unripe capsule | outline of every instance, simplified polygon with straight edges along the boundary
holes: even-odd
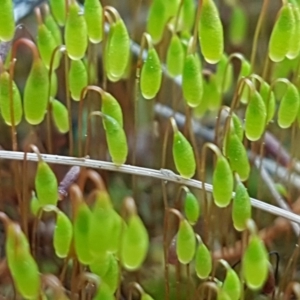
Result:
[[[232,268],[231,268],[227,270],[226,275],[222,288],[222,290],[226,292],[229,297],[230,300],[239,300],[241,295],[241,283],[237,274]]]
[[[89,38],[92,43],[98,43],[102,41],[103,35],[102,21],[103,17],[103,9],[100,1],[98,0],[85,0],[84,3],[84,14],[87,26],[87,30]]]
[[[80,99],[82,89],[85,88],[88,84],[88,76],[87,72],[86,67],[82,60],[71,60],[69,74],[68,72],[69,80],[69,87],[71,94],[72,98],[77,101],[81,100]]]
[[[50,5],[51,11],[55,18],[58,24],[61,26],[65,25],[66,19],[66,7],[65,3],[67,3],[63,0],[50,0]]]
[[[10,103],[10,92],[9,85],[10,77],[9,73],[5,71],[5,72],[1,73],[0,76],[0,108],[1,114],[6,124],[10,125],[11,127],[12,123],[12,119]],[[13,111],[12,113],[14,117],[14,125],[18,125],[21,121],[22,117],[22,105],[20,93],[14,81],[12,83],[13,92],[12,96],[13,106]]]
[[[51,13],[46,13],[44,20],[44,22],[48,29],[52,34],[55,40],[56,46],[62,45],[62,34],[59,27],[55,21]]]
[[[261,84],[260,89],[260,91],[259,91],[265,104],[267,111],[267,118],[266,120],[268,124],[273,118],[275,113],[276,106],[274,91],[270,91],[270,85],[265,81],[264,80]]]
[[[190,224],[194,225],[198,220],[200,213],[200,208],[198,200],[195,196],[194,194],[189,191],[187,191],[186,194],[184,201],[184,209],[185,215]]]
[[[177,34],[173,34],[168,48],[166,65],[168,72],[172,77],[177,77],[175,76],[181,75],[183,69],[184,55],[184,49],[180,38]]]
[[[59,101],[54,99],[54,100],[51,101],[52,109],[52,115],[55,125],[59,132],[63,133],[67,133],[69,130],[68,111],[65,105],[64,105]]]
[[[1,6],[0,13],[0,40],[5,41],[9,41],[13,39],[15,29],[14,16],[13,5],[13,1],[9,0],[1,0],[0,5]]]
[[[300,51],[300,39],[298,38],[300,35],[300,10],[298,5],[294,4],[292,7],[293,12],[295,20],[295,23],[294,28],[290,29],[292,30],[292,35],[289,50],[286,56],[289,59],[295,59],[298,55]]]
[[[212,270],[212,258],[210,252],[203,242],[201,242],[198,247],[196,251],[195,260],[195,268],[197,276],[202,279],[206,279],[208,277]]]
[[[232,44],[236,45],[240,45],[242,44],[244,40],[246,35],[248,22],[247,17],[247,15],[242,7],[238,5],[233,5],[232,7],[233,11],[232,12],[229,30],[229,34]]]
[[[123,117],[122,110],[119,103],[110,93],[104,92],[102,94],[102,102],[101,111],[105,114],[113,118],[118,122],[121,127],[123,127]]]
[[[46,113],[48,98],[49,82],[48,73],[46,68],[41,59],[34,59],[31,70],[26,83],[24,93],[24,110],[25,118],[27,122],[33,125],[37,125],[43,121],[45,113]]]
[[[224,49],[223,27],[220,18],[217,8],[213,0],[203,0],[202,3],[200,15],[199,26],[198,30],[201,49],[202,53],[204,57],[207,62],[212,64],[216,63],[221,59]]]
[[[140,81],[140,85],[142,96],[146,99],[151,99],[155,97],[159,90],[161,85],[162,77],[162,71],[160,61],[157,53],[154,47],[152,47],[148,50],[148,54],[146,59],[142,67]]]

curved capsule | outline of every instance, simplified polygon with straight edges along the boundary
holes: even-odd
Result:
[[[125,163],[128,153],[128,148],[127,141],[125,133],[123,129],[118,122],[118,121],[111,117],[107,115],[103,115],[103,125],[105,129],[107,142],[109,151],[110,154],[113,162],[118,165]]]
[[[187,264],[191,262],[193,258],[195,253],[196,241],[195,234],[193,229],[186,219],[184,219],[180,221],[179,228],[177,235],[176,244],[176,251],[178,259],[182,264]]]
[[[245,38],[247,32],[248,22],[247,15],[243,8],[239,5],[233,5],[232,8],[233,9],[232,14],[230,19],[229,34],[231,42],[234,45],[241,45],[243,42]]]
[[[228,92],[232,85],[233,79],[233,68],[232,63],[228,60],[228,56],[224,53],[223,54],[219,62],[218,62],[215,76],[218,87],[221,91],[222,87],[224,93]],[[224,88],[223,85],[223,80],[224,82]]]
[[[196,168],[195,156],[194,155],[193,149],[189,142],[180,131],[176,130],[174,133],[173,142],[173,149],[172,147],[173,157],[176,168],[180,175],[186,178],[190,178],[194,176]]]
[[[167,70],[170,76],[175,77],[182,74],[184,58],[184,50],[180,37],[175,33],[173,33],[169,46],[168,45],[166,64]]]
[[[101,282],[97,292],[93,299],[94,300],[115,300],[114,292],[112,292],[110,288],[105,282]]]
[[[105,58],[105,66],[106,74],[109,80],[115,82],[121,79],[125,73],[128,63],[130,56],[130,40],[128,32],[123,20],[120,17],[115,23],[111,24],[106,44],[104,56]]]
[[[102,278],[103,277],[104,277],[108,270],[110,265],[110,260],[114,257],[107,251],[97,256],[89,263],[90,270],[95,274]]]
[[[62,45],[62,34],[59,27],[55,21],[51,13],[46,13],[45,17],[44,18],[44,23],[47,27],[48,29],[52,34],[55,40],[56,46]]]
[[[50,205],[56,205],[58,198],[58,185],[57,180],[55,175],[47,163],[43,161],[39,161],[35,178],[35,187],[37,195],[38,198],[41,206]]]
[[[227,270],[225,279],[223,283],[222,290],[228,294],[230,300],[239,300],[241,296],[241,283],[239,277],[235,271],[231,268]]]
[[[154,298],[152,298],[149,294],[145,293],[143,293],[141,299],[142,300],[154,300]]]
[[[291,5],[287,4],[288,5],[283,5],[280,11],[277,19],[273,28],[269,42],[269,57],[272,61],[277,62],[282,61],[289,52],[292,36],[292,32],[294,31],[290,29],[295,27],[295,19]]]
[[[213,175],[213,194],[214,200],[217,206],[222,207],[226,207],[230,203],[232,196],[234,181],[232,172],[229,164],[227,160],[223,155],[217,157],[217,160]]]
[[[213,74],[212,73],[208,79],[203,81],[203,97],[202,102],[207,100],[207,105],[208,109],[212,111],[216,111],[220,109],[222,99],[215,75]]]
[[[255,290],[259,289],[263,286],[267,279],[269,271],[268,253],[263,243],[258,236],[252,235],[249,242],[245,252],[242,258],[242,266],[243,276],[247,286],[251,289]]]
[[[89,38],[91,42],[96,44],[101,42],[103,37],[103,30],[102,26],[103,20],[103,9],[100,1],[98,0],[85,0],[84,3],[84,14],[87,26],[87,31]]]
[[[109,259],[109,263],[108,268],[104,275],[101,278],[108,286],[112,292],[116,292],[117,288],[118,288],[119,278],[119,266],[118,261],[114,255],[110,253],[109,254],[110,258]]]
[[[68,74],[69,78],[69,87],[71,94],[71,95],[74,100],[78,101],[80,100],[81,92],[88,84],[88,76],[86,67],[83,61],[81,60],[71,60],[69,72]]]
[[[6,124],[11,126],[12,124],[12,119],[10,103],[10,89],[9,87],[10,77],[9,73],[5,71],[5,72],[1,73],[0,76],[0,108],[1,114]],[[21,122],[23,110],[22,112],[22,105],[20,93],[18,88],[14,81],[12,83],[13,93],[12,97],[13,103],[13,107],[14,125],[18,125]]]
[[[237,135],[240,141],[243,141],[244,131],[242,122],[240,118],[234,113],[232,115],[232,122],[235,134]]]
[[[43,121],[47,108],[48,97],[49,83],[48,73],[46,68],[44,64],[41,59],[34,59],[25,87],[24,94],[24,112],[26,121],[31,125],[35,125],[39,124]]]
[[[66,5],[64,0],[50,0],[50,5],[51,11],[55,18],[57,23],[61,26],[65,25],[66,19]]]
[[[298,4],[294,4],[293,6],[292,4],[292,9],[294,16],[295,20],[295,24],[292,32],[292,36],[290,45],[289,50],[286,56],[289,59],[294,59],[299,55],[300,49],[300,39],[297,38],[300,36],[300,10]]]
[[[198,106],[201,102],[203,93],[203,84],[201,64],[198,54],[188,54],[185,59],[182,76],[182,83],[183,95],[187,103],[190,107],[194,107]]]
[[[184,201],[184,209],[185,215],[190,224],[193,225],[198,221],[200,213],[200,206],[198,200],[194,194],[191,192],[189,190],[186,194]]]
[[[57,215],[56,226],[55,225],[54,233],[53,242],[56,255],[61,258],[65,258],[68,254],[70,249],[71,242],[73,234],[72,224],[70,220],[63,212],[59,211]]]
[[[259,91],[261,95],[267,109],[267,118],[266,120],[268,124],[273,118],[275,113],[276,108],[276,104],[274,92],[272,91],[270,91],[270,85],[265,81],[263,81],[260,86],[260,91]]]
[[[290,127],[292,123],[296,120],[297,114],[299,108],[300,102],[299,93],[295,85],[291,83],[287,85],[287,89],[284,95],[281,100],[278,112],[278,123],[281,128],[286,128]]]
[[[125,268],[129,270],[135,270],[139,268],[142,264],[146,257],[149,245],[149,238],[147,230],[144,225],[142,221],[138,215],[130,215],[127,226],[123,233],[121,251],[120,255],[122,263]]]
[[[148,50],[148,54],[146,59],[142,67],[140,79],[140,85],[142,96],[146,99],[151,99],[155,97],[159,90],[161,86],[162,77],[162,73],[161,64],[157,53],[154,47],[152,47]]]
[[[13,5],[13,1],[9,0],[3,0],[1,1],[0,20],[0,40],[6,42],[12,40],[14,35],[15,27],[14,16]]]
[[[192,0],[184,0],[183,3],[181,10],[180,17],[180,29],[181,27],[182,31],[191,32],[192,29],[194,25],[195,20],[195,16],[196,6],[194,1]]]
[[[204,57],[207,62],[213,64],[218,62],[221,58],[224,51],[224,46],[223,27],[220,18],[218,10],[213,0],[203,0],[200,13],[200,17],[198,31],[200,44],[202,53]]]
[[[78,4],[76,2],[72,2],[69,7],[68,15],[67,17],[65,29],[65,42],[69,58],[75,60],[79,60],[83,58],[85,54],[87,48],[87,44],[88,39],[87,34],[87,26],[83,14],[81,14]]]
[[[212,258],[210,252],[204,243],[200,243],[196,251],[195,260],[195,268],[197,276],[201,279],[205,279],[208,277],[212,270]]]
[[[65,105],[64,105],[59,101],[55,99],[51,101],[52,109],[52,115],[54,123],[59,132],[65,134],[63,133],[67,133],[69,130],[69,122],[68,111]]]
[[[232,214],[233,223],[236,230],[241,231],[242,231],[246,228],[246,224],[247,220],[251,218],[251,211],[252,211],[250,199],[246,187],[241,182],[237,182],[236,188],[235,195],[233,199]]]
[[[251,141],[256,141],[260,139],[265,129],[266,119],[267,115],[266,108],[265,104],[260,94],[256,91],[250,96],[250,100],[247,106],[245,118],[245,133],[247,138]]]
[[[104,114],[109,116],[113,118],[118,122],[121,127],[123,127],[123,115],[121,107],[119,103],[114,96],[107,92],[103,92],[102,95],[102,103],[101,110]]]

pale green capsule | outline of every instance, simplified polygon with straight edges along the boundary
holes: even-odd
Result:
[[[81,93],[84,88],[88,85],[88,76],[86,67],[82,60],[71,60],[69,72],[68,74],[69,78],[69,87],[71,94],[72,98],[77,101],[81,100],[80,99]]]
[[[0,11],[0,40],[3,41],[9,41],[13,39],[15,29],[13,1],[9,0],[1,0],[0,3],[1,10]]]
[[[198,106],[201,102],[203,93],[203,84],[201,64],[198,54],[188,54],[185,59],[182,77],[182,83],[183,95],[187,103],[190,107],[194,107]]]
[[[295,17],[292,8],[290,4],[286,4],[281,7],[279,14],[272,31],[269,42],[269,57],[272,61],[277,62],[282,61],[288,53],[290,49],[291,40],[293,36],[293,30],[292,30],[295,26]]]
[[[292,5],[292,8],[295,20],[295,24],[293,28],[290,30],[294,30],[292,32],[292,36],[290,45],[289,50],[286,56],[289,59],[294,59],[299,55],[300,49],[300,39],[298,38],[300,35],[300,10],[298,5]]]
[[[104,92],[102,94],[102,102],[101,111],[105,114],[113,118],[118,122],[121,127],[123,127],[123,115],[121,107],[119,103],[114,96],[113,97],[110,93]]]
[[[230,296],[229,296],[227,292],[222,289],[218,289],[217,296],[217,300],[232,300]]]
[[[241,61],[241,64],[240,71],[238,79],[239,82],[242,77],[246,77],[250,75],[251,73],[251,66],[249,62],[245,59]],[[248,103],[249,95],[249,89],[245,86],[242,93],[240,97],[240,102],[244,104],[246,104]]]
[[[243,231],[247,226],[246,227],[247,220],[251,218],[251,213],[252,209],[249,195],[248,194],[247,190],[243,184],[244,183],[238,182],[237,183],[236,188],[235,195],[233,199],[232,214],[233,223],[236,230],[241,231]]]
[[[170,42],[167,53],[167,57],[166,64],[167,70],[170,76],[175,77],[182,74],[184,59],[184,49],[180,38],[177,34],[173,34],[171,39]]]
[[[232,8],[233,9],[232,14],[230,20],[229,33],[230,39],[232,44],[237,45],[241,45],[243,42],[246,36],[248,23],[248,16],[244,10],[240,5],[233,5]]]
[[[221,101],[222,99],[220,90],[217,83],[217,79],[213,73],[209,78],[208,80],[204,80],[203,83],[203,97],[202,102],[207,100],[207,107],[212,111],[218,111],[221,105]]]
[[[194,231],[190,224],[189,224],[187,220],[183,219],[184,220],[180,221],[179,228],[177,235],[176,244],[176,251],[178,259],[182,264],[186,264],[190,263],[194,256],[195,252],[196,244],[196,240]]]
[[[152,298],[149,294],[145,293],[143,293],[141,299],[142,300],[154,300],[154,298]]]
[[[101,282],[97,292],[93,299],[94,300],[115,300],[114,292],[112,292],[110,288],[105,282]]]
[[[237,135],[241,142],[242,140],[243,142],[244,131],[242,122],[240,118],[234,113],[232,115],[232,121],[234,129],[235,134]]]
[[[230,300],[239,300],[241,295],[241,283],[237,274],[234,270],[230,268],[231,269],[227,270],[226,275],[222,288],[223,291],[226,292],[229,297]]]
[[[180,175],[186,178],[190,178],[195,175],[196,165],[195,158],[194,154],[193,149],[189,142],[180,131],[177,130],[174,134],[173,141],[173,149],[172,147],[173,157],[176,168]]]
[[[54,233],[53,242],[56,255],[61,258],[65,258],[68,254],[70,249],[71,242],[73,235],[73,233],[72,224],[70,220],[63,212],[59,211],[57,215],[56,225],[54,231]]]
[[[255,290],[259,289],[263,286],[267,279],[269,271],[269,267],[268,254],[266,249],[263,243],[259,237],[255,235],[250,236],[250,240],[245,252],[242,258],[242,266],[243,276],[246,283],[249,288]]]
[[[245,117],[245,133],[247,138],[251,141],[257,141],[262,135],[265,129],[267,113],[265,104],[260,94],[256,91],[250,96],[250,100],[247,106]]]
[[[108,270],[110,265],[110,260],[112,259],[112,255],[107,251],[106,252],[99,254],[89,263],[89,266],[92,272],[102,278],[103,277],[104,277]],[[82,247],[84,246],[83,244]]]
[[[63,133],[63,134],[68,132],[69,130],[69,120],[68,111],[65,105],[63,104],[59,101],[55,99],[51,101],[52,111],[52,115],[54,123],[59,132]]]
[[[48,99],[49,83],[48,73],[46,68],[44,64],[41,59],[34,59],[25,87],[24,94],[24,112],[26,121],[30,124],[35,125],[39,124],[43,121],[47,108]]]
[[[84,14],[87,26],[87,30],[89,38],[92,43],[98,43],[102,41],[103,35],[103,30],[102,26],[103,18],[103,9],[100,1],[98,0],[85,0],[84,3]]]
[[[202,279],[206,279],[208,277],[212,270],[212,258],[210,252],[204,243],[200,243],[196,251],[195,260],[195,268],[197,276]]]
[[[278,112],[278,123],[281,128],[286,128],[290,127],[292,123],[296,120],[297,114],[299,107],[300,104],[299,93],[295,85],[291,83],[287,85],[287,89],[286,92],[282,98],[280,104]]]
[[[231,88],[233,79],[233,68],[232,63],[228,61],[228,56],[224,53],[221,58],[217,65],[216,76],[215,74],[217,85],[218,83],[218,87],[221,91],[222,87],[225,94]],[[224,85],[223,83],[224,80]]]
[[[51,80],[50,85],[51,83],[50,92],[50,96],[53,98],[55,98],[57,94],[58,88],[58,80],[57,75],[55,71],[54,70],[51,76]]]
[[[48,29],[52,34],[55,40],[56,46],[62,45],[62,34],[59,27],[55,21],[51,13],[48,13],[45,15],[44,22]]]
[[[213,194],[214,200],[217,206],[221,207],[225,207],[230,203],[232,196],[234,181],[232,172],[229,164],[227,160],[224,156],[221,155],[217,157],[217,160],[213,175]]]
[[[180,15],[180,26],[179,26],[182,30],[183,31],[191,32],[192,29],[194,25],[195,18],[195,14],[196,8],[195,1],[191,0],[184,0]]]
[[[198,32],[199,34],[199,39],[202,53],[204,57],[207,62],[213,64],[218,62],[221,58],[223,54],[224,50],[224,46],[223,27],[220,18],[218,10],[213,0],[202,0]]]
[[[146,99],[150,99],[154,98],[157,94],[161,86],[162,76],[162,72],[161,65],[158,54],[157,53],[154,47],[152,47],[148,50],[148,54],[146,59],[142,67],[140,81],[140,85],[142,96]]]
[[[189,191],[186,194],[184,201],[184,209],[185,215],[190,224],[193,225],[197,222],[200,214],[200,206],[198,200],[195,196],[194,194]]]
[[[121,251],[120,255],[122,263],[125,268],[129,270],[134,270],[139,269],[146,257],[148,251],[149,243],[149,238],[147,230],[144,225],[142,221],[138,215],[130,215],[127,226],[123,233]]]
[[[33,194],[30,201],[30,209],[31,213],[35,216],[37,216],[39,210],[41,206],[40,205],[39,201],[34,193]]]
[[[270,85],[265,81],[263,81],[260,86],[260,91],[259,91],[261,95],[267,109],[267,123],[269,123],[273,118],[275,113],[276,105],[275,96],[273,91],[270,91]]]
[[[66,19],[66,5],[64,0],[50,0],[50,5],[51,11],[58,24],[61,26],[65,25]]]
[[[111,25],[109,32],[108,38],[106,44],[104,56],[105,60],[105,66],[106,74],[109,80],[115,82],[121,79],[125,73],[128,63],[130,55],[130,40],[128,32],[126,26],[120,17],[116,22]]]
[[[106,272],[101,278],[108,286],[112,292],[116,292],[117,288],[118,288],[119,278],[119,268],[118,261],[114,255],[110,253],[109,255],[110,255],[108,268]]]
[[[11,126],[12,124],[12,119],[10,101],[10,90],[9,85],[10,77],[9,73],[5,71],[5,72],[1,73],[0,76],[0,108],[1,114],[6,124]],[[13,95],[12,94],[13,105],[13,109],[14,125],[18,125],[21,122],[23,110],[22,112],[22,105],[20,93],[18,88],[14,81],[12,83]]]
[[[88,43],[87,30],[87,26],[83,14],[81,14],[78,4],[75,2],[70,3],[65,29],[65,42],[68,54],[69,57],[74,60],[79,60],[83,58],[85,54],[87,47]]]

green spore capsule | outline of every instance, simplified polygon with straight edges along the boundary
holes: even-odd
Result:
[[[148,50],[148,54],[146,59],[142,67],[140,81],[140,85],[142,96],[146,99],[151,99],[155,97],[159,90],[161,86],[162,77],[162,73],[161,64],[157,53],[154,47],[152,47]]]
[[[248,179],[250,172],[250,166],[247,154],[245,147],[240,139],[235,132],[231,131],[227,134],[226,138],[224,148],[225,155],[229,161],[230,167],[233,172],[237,172],[240,177],[241,181],[244,181]]]
[[[256,91],[250,96],[250,100],[247,106],[245,117],[245,133],[247,138],[251,141],[257,141],[262,135],[265,129],[266,119],[267,115],[266,108],[265,104],[260,94]]]
[[[51,11],[56,21],[60,26],[64,26],[66,21],[66,4],[65,0],[50,0],[50,5]]]
[[[173,157],[176,168],[180,175],[186,178],[190,178],[194,176],[196,168],[195,156],[194,155],[193,149],[190,143],[189,142],[180,131],[176,130],[174,133],[173,142],[173,149],[172,147]]]
[[[283,5],[279,12],[277,19],[273,28],[269,42],[269,58],[275,62],[279,62],[283,60],[288,53],[290,49],[291,42],[293,35],[293,30],[292,30],[295,26],[295,18],[292,7],[289,3],[288,5]]]
[[[109,116],[115,119],[122,128],[123,126],[123,116],[121,107],[119,103],[114,96],[113,97],[110,93],[104,92],[102,94],[102,103],[101,110],[104,114]]]
[[[149,294],[145,293],[143,293],[141,299],[142,300],[154,300],[154,298],[152,298]]]
[[[242,7],[238,5],[233,5],[232,7],[233,9],[232,14],[230,19],[229,34],[231,42],[234,45],[241,45],[244,41],[247,32],[248,22],[247,15]]]
[[[78,4],[75,2],[70,3],[65,29],[65,42],[69,58],[75,60],[79,60],[83,58],[85,54],[87,48],[87,44],[88,39],[87,34],[87,26],[83,15],[80,11]]]
[[[109,263],[107,271],[101,278],[108,286],[112,292],[116,292],[117,288],[118,288],[119,272],[119,267],[118,262],[116,258],[113,254],[110,253],[109,255],[110,255]]]
[[[181,10],[179,22],[180,22],[180,26],[179,26],[182,30],[183,31],[191,32],[192,29],[194,25],[195,17],[195,9],[196,11],[195,2],[192,0],[184,0],[183,3]]]
[[[71,60],[69,72],[68,74],[69,78],[69,87],[71,94],[71,95],[74,100],[78,101],[80,100],[81,92],[88,84],[88,76],[86,67],[83,61],[81,60]]]
[[[292,123],[296,120],[297,114],[299,107],[300,101],[299,97],[299,93],[295,85],[291,83],[287,85],[287,89],[286,92],[282,98],[280,104],[278,112],[278,123],[281,128],[286,128],[290,127]]]
[[[44,18],[44,23],[53,36],[55,40],[56,46],[62,45],[62,34],[59,27],[53,17],[51,13],[46,13],[45,17]]]
[[[213,175],[213,195],[215,203],[218,207],[227,207],[230,202],[232,197],[233,187],[234,183],[233,176],[230,166],[227,160],[224,156],[221,155],[217,157],[217,159],[216,164]]]
[[[1,0],[0,3],[1,10],[0,11],[0,40],[6,42],[12,40],[14,35],[15,27],[14,16],[13,5],[13,1],[9,0]]]
[[[50,205],[56,205],[58,198],[58,185],[57,180],[55,175],[47,163],[43,161],[39,161],[35,178],[35,185],[37,196],[39,200],[41,206]]]
[[[172,36],[167,52],[167,57],[166,64],[167,70],[168,72],[171,77],[175,77],[182,74],[184,58],[184,49],[180,38],[175,32]]]
[[[300,41],[298,38],[300,34],[300,10],[298,5],[292,5],[292,9],[294,16],[295,22],[294,27],[290,30],[292,30],[292,36],[291,38],[289,50],[286,56],[289,59],[294,59],[299,55],[300,49]]]
[[[260,91],[259,91],[267,109],[267,118],[266,120],[268,124],[273,118],[275,113],[276,105],[275,96],[273,91],[270,91],[270,85],[265,81],[263,81],[260,86]]]
[[[47,69],[51,68],[50,67],[50,63],[52,54],[54,50],[57,46],[57,44],[54,37],[51,32],[47,27],[45,24],[40,24],[39,26],[38,24],[37,42],[38,48],[43,62]],[[59,65],[59,55],[55,55],[57,56],[54,59],[53,66],[53,70],[57,69]]]
[[[239,278],[237,274],[234,270],[230,268],[230,269],[227,270],[225,279],[223,284],[222,289],[228,295],[230,300],[239,300],[241,295],[241,284]]]
[[[233,199],[232,214],[233,223],[236,230],[241,231],[242,231],[246,228],[246,224],[247,220],[251,218],[251,211],[252,211],[250,199],[246,187],[239,180],[236,185],[235,195]]]
[[[90,268],[92,272],[102,278],[103,277],[104,277],[108,270],[110,265],[110,260],[113,259],[112,255],[107,251],[97,256],[95,256],[95,257],[89,265]]]
[[[180,221],[179,228],[177,235],[176,244],[176,251],[178,259],[182,264],[187,264],[191,262],[195,254],[196,242],[195,234],[193,229],[186,219],[184,219]]]
[[[217,85],[218,83],[218,87],[221,91],[222,87],[224,93],[228,92],[232,85],[233,79],[233,68],[232,64],[228,60],[228,56],[224,53],[221,58],[217,65],[216,76],[215,74]]]
[[[241,78],[249,76],[251,73],[251,67],[250,63],[247,60],[243,59],[241,63],[240,73],[239,74],[238,80],[239,82]],[[242,93],[240,96],[240,102],[244,104],[246,104],[248,103],[249,95],[249,90],[246,86],[245,89],[244,87]],[[241,87],[242,89],[242,86]]]
[[[200,213],[200,206],[198,200],[192,192],[188,191],[186,194],[184,201],[184,209],[185,215],[188,221],[191,225],[194,225],[198,220]]]
[[[102,18],[103,20],[103,9],[100,1],[98,0],[85,0],[84,3],[84,14],[87,26],[87,30],[90,41],[95,44],[101,42],[103,37]]]
[[[49,83],[48,73],[46,67],[40,58],[34,60],[25,86],[24,95],[24,112],[26,121],[31,125],[35,125],[39,124],[43,121],[47,108],[48,97]]]
[[[203,242],[198,245],[195,256],[195,268],[197,276],[201,279],[205,279],[208,277],[212,270],[212,258],[210,252]]]
[[[65,258],[68,255],[70,248],[73,232],[72,224],[70,220],[63,212],[59,211],[57,214],[56,227],[55,225],[54,233],[53,242],[56,255],[61,258]]]
[[[73,225],[74,239],[74,243],[75,251],[80,262],[81,263],[86,265],[91,263],[92,257],[90,250],[89,243],[89,235],[90,231],[92,214],[89,208],[85,202],[79,203],[79,205]],[[98,274],[96,275],[103,276]]]
[[[38,212],[40,208],[40,204],[39,201],[36,196],[34,192],[33,194],[30,201],[30,209],[31,213],[35,216],[37,216]]]
[[[220,92],[215,75],[213,74],[212,73],[208,79],[203,81],[203,97],[202,101],[206,101],[208,102],[207,107],[212,111],[217,111],[220,107],[222,98]]]
[[[109,80],[115,82],[121,79],[125,73],[128,63],[130,56],[130,40],[128,32],[123,20],[120,17],[115,23],[111,24],[105,49],[105,66],[106,74]]]
[[[241,142],[242,140],[243,142],[244,131],[242,122],[240,118],[234,113],[232,115],[232,122],[235,134],[237,135]]]
[[[59,101],[55,99],[51,101],[52,111],[52,115],[54,123],[59,132],[65,134],[63,133],[67,133],[69,130],[69,123],[68,119],[69,119],[67,107]]]
[[[20,93],[14,81],[12,83],[13,95],[12,93],[13,106],[13,110],[12,114],[11,114],[10,98],[10,87],[9,89],[10,76],[8,72],[5,71],[0,74],[0,108],[1,114],[6,124],[10,126],[12,125],[12,115],[13,113],[14,123],[14,125],[18,125],[21,122],[23,110],[22,112],[22,105]]]
[[[242,259],[242,266],[243,276],[247,286],[251,289],[254,290],[260,289],[263,286],[267,279],[269,270],[268,254],[266,249],[263,243],[259,237],[255,235],[250,236],[250,240]]]
[[[97,292],[93,299],[94,300],[115,300],[114,292],[112,292],[110,288],[105,282],[101,282]]]
[[[50,95],[53,99],[56,95],[58,90],[58,80],[57,75],[55,71],[53,71],[53,73],[51,75],[51,80],[50,84],[51,84],[50,91]]]
[[[135,270],[139,268],[142,264],[146,256],[148,250],[149,244],[149,238],[147,230],[139,216],[133,213],[128,220],[127,227],[124,231],[122,239],[121,253],[120,254],[121,260],[124,267],[129,270]]]
[[[154,0],[151,5],[149,11],[149,13],[147,23],[147,31],[151,36],[153,40],[154,43],[158,43],[161,39],[163,35],[164,29],[168,18],[168,14],[166,10],[166,6],[165,5],[164,0]]]
[[[106,136],[109,152],[113,162],[117,165],[121,165],[121,164],[125,163],[128,153],[128,148],[127,141],[125,133],[123,129],[118,122],[118,121],[111,117],[106,115],[103,115],[103,125],[105,129]]]
[[[218,10],[213,0],[203,0],[200,13],[199,28],[198,28],[200,47],[201,45],[201,51],[205,59],[209,63],[214,64],[218,62],[221,58],[224,51],[224,46],[223,27],[220,18]]]
[[[198,54],[188,54],[185,59],[182,76],[182,83],[183,95],[187,103],[190,107],[194,107],[198,106],[201,102],[203,93],[203,82],[201,64]]]

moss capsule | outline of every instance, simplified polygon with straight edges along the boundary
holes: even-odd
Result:
[[[46,112],[48,99],[49,81],[48,74],[47,70],[41,59],[35,59],[33,62],[30,73],[27,79],[24,92],[24,112],[26,120],[29,124],[36,125],[42,122],[44,118]]]
[[[239,5],[233,5],[232,8],[233,9],[230,21],[229,32],[230,39],[232,44],[235,45],[241,45],[246,37],[247,29],[248,24],[247,15],[243,8]]]
[[[67,133],[69,130],[68,111],[65,105],[64,105],[59,101],[54,99],[51,103],[52,107],[52,116],[56,127],[60,133]]]
[[[103,35],[102,21],[103,17],[103,9],[100,1],[98,0],[85,0],[84,3],[84,14],[87,26],[87,30],[89,38],[92,43],[98,43],[102,41]]]
[[[233,80],[233,68],[232,63],[228,61],[228,56],[224,53],[221,58],[217,65],[216,75],[216,81],[220,90],[223,88],[224,93],[225,93],[231,88]]]
[[[293,28],[291,28],[292,32],[292,35],[289,50],[286,56],[289,59],[294,59],[299,55],[300,49],[300,41],[298,38],[298,37],[300,34],[300,10],[298,5],[292,5],[292,8],[295,20],[295,24]]]
[[[122,239],[121,253],[120,254],[121,260],[124,267],[129,270],[135,270],[139,268],[142,264],[147,254],[148,249],[149,245],[149,238],[148,233],[142,221],[138,215],[134,214],[129,217],[127,227],[124,231]]]
[[[119,103],[114,96],[113,97],[110,93],[104,92],[103,91],[102,98],[102,102],[101,111],[105,114],[115,119],[122,128],[123,126],[123,116],[121,107]]]
[[[234,270],[230,268],[230,269],[227,270],[225,279],[223,283],[222,290],[228,294],[230,300],[239,300],[241,295],[241,283],[237,274]]]
[[[200,60],[198,54],[188,54],[185,59],[183,70],[182,79],[182,83],[183,95],[187,103],[190,107],[194,107],[198,106],[201,102],[203,93],[203,83],[201,65]]]
[[[260,89],[260,91],[259,91],[267,109],[267,118],[266,120],[268,124],[273,118],[275,113],[276,105],[275,96],[273,91],[270,91],[270,85],[265,81],[264,80],[261,84]]]
[[[217,206],[221,207],[225,207],[230,203],[232,196],[234,180],[233,179],[233,175],[229,164],[227,160],[224,156],[219,156],[218,155],[216,164],[213,175],[213,194],[214,200]]]
[[[140,85],[142,96],[146,99],[151,99],[155,97],[159,90],[161,85],[162,77],[162,73],[161,64],[157,53],[155,49],[156,48],[151,47],[148,51],[148,54],[146,59],[142,67],[140,81]]]
[[[197,276],[202,279],[206,279],[208,277],[212,270],[212,258],[210,252],[203,242],[198,245],[195,256],[195,268]]]
[[[202,54],[207,62],[212,64],[217,63],[221,59],[224,49],[224,45],[223,28],[217,8],[213,0],[203,0],[201,8],[199,26],[198,31]]]
[[[66,19],[66,8],[65,1],[63,0],[50,0],[50,5],[51,11],[57,23],[61,26],[65,25]]]
[[[1,8],[0,13],[0,40],[5,41],[9,41],[13,39],[15,28],[14,15],[13,6],[13,2],[10,0],[1,0],[0,3]]]
[[[87,43],[88,39],[87,34],[87,28],[86,23],[84,17],[80,12],[79,5],[75,2],[70,3],[65,29],[65,42],[68,54],[69,57],[74,60],[78,60],[83,58],[85,54],[87,47]]]
[[[53,17],[52,14],[47,12],[44,18],[44,23],[53,36],[55,40],[56,46],[62,45],[62,34],[59,27]]]
[[[10,77],[9,73],[5,71],[0,74],[0,108],[1,114],[4,120],[7,125],[12,125],[12,119],[10,101],[10,92],[9,85]],[[18,125],[21,122],[23,110],[22,109],[22,105],[21,98],[19,90],[14,81],[12,83],[13,93],[12,97],[13,103],[13,109],[14,125]]]
[[[37,196],[39,200],[41,206],[48,205],[56,205],[58,197],[58,185],[57,180],[55,175],[47,163],[41,160],[38,164],[37,170],[35,178],[35,185]]]
[[[69,72],[68,74],[69,78],[69,87],[71,94],[72,98],[77,101],[79,102],[82,89],[86,87],[88,84],[88,76],[86,67],[82,60],[71,60]]]
[[[194,194],[189,191],[186,194],[184,201],[184,209],[185,215],[190,224],[194,225],[198,220],[200,213],[200,206],[198,200],[195,196]]]
[[[176,34],[174,33],[171,38],[169,46],[168,45],[167,56],[166,65],[168,73],[173,77],[175,77],[182,74],[184,58],[184,50],[180,37]]]

